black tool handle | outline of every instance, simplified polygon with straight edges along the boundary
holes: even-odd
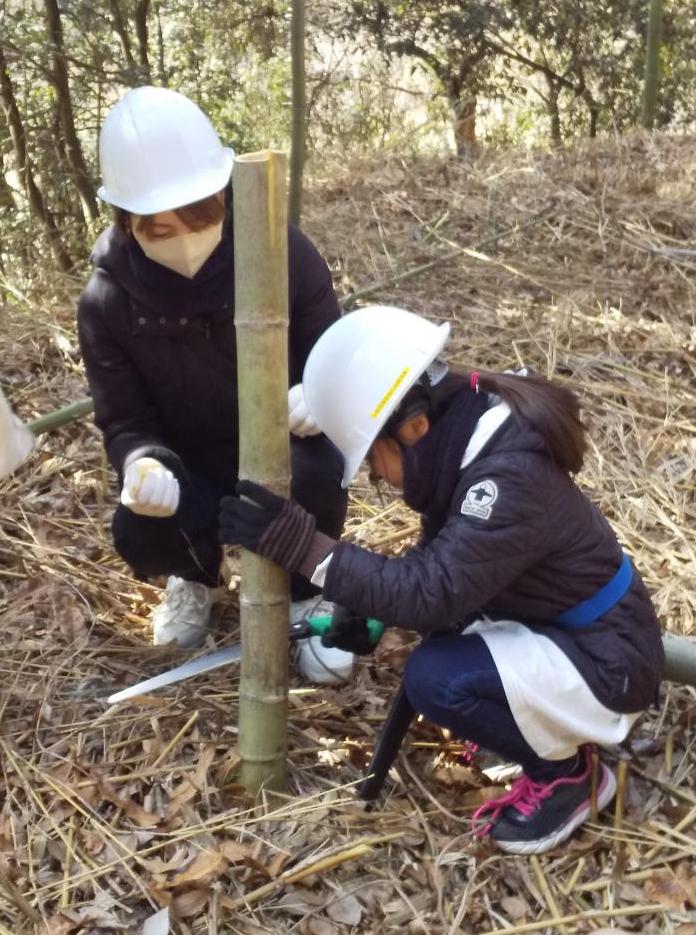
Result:
[[[405,736],[416,713],[409,701],[402,681],[398,691],[392,702],[379,738],[373,752],[366,776],[357,789],[358,794],[364,801],[371,801],[377,798],[382,788],[388,772],[395,760]]]

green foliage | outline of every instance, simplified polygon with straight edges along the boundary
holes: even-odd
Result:
[[[576,135],[629,129],[639,121],[649,0],[507,0],[502,4],[485,0],[326,0],[307,6],[307,146],[310,160],[342,158],[386,148],[415,152],[450,150],[464,132],[473,133],[474,100],[480,140],[489,143],[537,142],[553,137],[558,144]],[[127,88],[149,83],[171,86],[194,98],[209,115],[223,138],[238,151],[289,145],[290,115],[289,1],[283,0],[71,0],[60,7],[71,98],[79,140],[94,185],[98,182],[97,135],[107,110]],[[43,0],[30,4],[6,4],[0,24],[0,42],[36,186],[71,258],[84,259],[96,232],[86,219],[75,186],[61,121]],[[42,260],[49,254],[46,222],[28,197],[5,107],[0,113],[0,264],[5,270]],[[691,0],[665,0],[660,83],[655,125],[677,127],[693,124],[696,107],[696,8]]]

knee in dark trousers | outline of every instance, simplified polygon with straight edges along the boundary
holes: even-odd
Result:
[[[415,710],[442,726],[450,726],[454,717],[461,725],[483,699],[506,702],[503,686],[492,658],[484,641],[478,635],[462,636],[455,633],[440,636],[436,635],[426,640],[412,653],[407,662],[404,679],[406,693]]]
[[[485,748],[520,764],[528,775],[540,781],[566,773],[575,764],[575,757],[561,761],[545,761],[538,756],[522,734],[508,703],[503,684],[492,656],[484,640],[475,634],[433,636],[426,640],[409,656],[404,677],[406,694],[413,708],[434,723],[451,730],[459,737],[478,743]]]
[[[291,436],[291,463],[292,475],[291,496],[302,506],[316,518],[318,530],[337,539],[341,536],[347,511],[348,494],[341,486],[343,471],[343,457],[335,447],[324,435],[301,438]]]
[[[173,517],[155,518],[140,515],[121,505],[115,511],[112,524],[112,531],[115,549],[132,569],[136,577],[145,579],[166,575],[175,575],[189,581],[200,582],[212,587],[219,583],[219,571],[222,553],[218,540],[218,510],[222,493],[215,485],[198,478],[192,478],[182,488],[179,508]]]

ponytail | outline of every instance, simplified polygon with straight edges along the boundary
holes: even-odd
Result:
[[[559,468],[570,473],[577,473],[582,467],[587,444],[585,434],[586,428],[580,418],[580,403],[574,392],[556,384],[537,374],[527,376],[480,371],[476,375],[478,388],[484,392],[496,394],[507,404],[513,412],[528,422],[544,439],[550,456]]]
[[[533,373],[526,376],[488,371],[463,372],[456,369],[448,371],[434,386],[426,374],[408,391],[398,408],[386,422],[380,434],[395,436],[401,423],[419,412],[425,412],[432,422],[436,422],[454,395],[462,391],[481,391],[499,396],[510,408],[514,414],[522,418],[534,428],[545,442],[548,454],[561,470],[574,474],[581,470],[587,445],[586,428],[580,418],[580,403],[574,392]]]

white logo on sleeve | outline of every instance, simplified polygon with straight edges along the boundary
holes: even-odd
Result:
[[[489,519],[492,511],[492,507],[498,496],[498,489],[494,481],[490,480],[483,480],[471,486],[467,491],[461,506],[461,513],[465,515],[471,515],[485,520]]]

